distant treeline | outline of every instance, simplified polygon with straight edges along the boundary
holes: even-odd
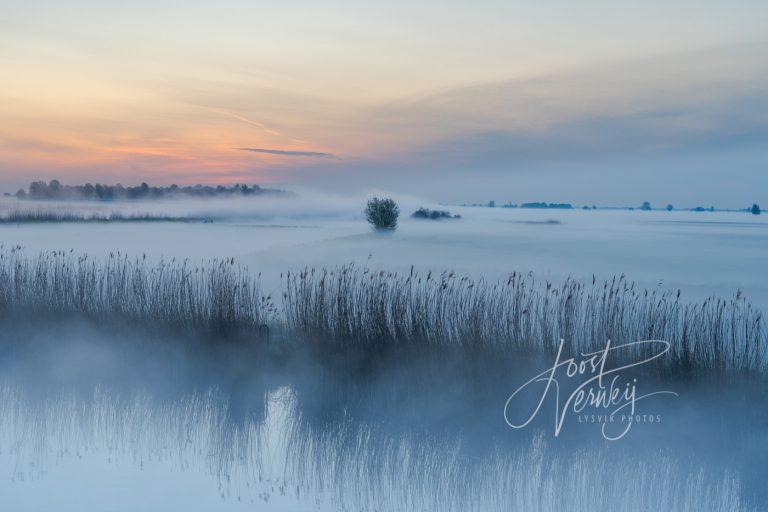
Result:
[[[542,209],[574,209],[573,205],[569,203],[557,203],[535,202],[530,202],[519,204],[509,202],[501,205],[501,208],[519,208]],[[484,207],[495,208],[497,203],[493,200],[492,200],[487,203],[482,203],[462,204],[462,206]]]
[[[556,203],[534,202],[524,203],[519,207],[524,208],[552,209],[573,209],[573,206],[569,203]]]
[[[508,202],[499,207],[504,208],[550,209],[575,209],[574,205],[567,203],[528,202],[519,204]],[[591,206],[585,205],[580,208],[586,210],[633,210],[638,209],[644,211],[661,210],[672,211],[676,209],[672,204],[668,204],[663,208],[654,208],[649,201],[644,201],[641,206],[637,207],[631,206],[603,206],[599,207],[594,205]],[[749,207],[742,209],[731,209],[699,206],[692,208],[677,209],[682,211],[703,212],[713,212],[717,211],[736,212],[748,212],[756,215],[760,215],[762,211],[759,205],[756,203]],[[464,203],[460,206],[471,207],[483,207],[494,208],[497,206],[495,200],[491,200],[486,203]]]
[[[18,199],[43,200],[94,200],[101,201],[155,199],[182,197],[206,198],[236,196],[283,195],[289,193],[282,190],[263,188],[258,185],[209,186],[205,185],[183,186],[174,185],[157,187],[142,183],[138,186],[108,185],[101,184],[63,185],[57,180],[53,180],[47,183],[43,181],[36,181],[31,183],[28,190],[20,189],[15,195]]]

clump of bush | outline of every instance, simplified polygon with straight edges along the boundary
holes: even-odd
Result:
[[[367,221],[377,230],[392,230],[396,229],[399,215],[399,208],[393,199],[389,198],[381,198],[374,197],[367,202],[365,213]]]
[[[422,219],[438,220],[441,219],[458,219],[462,217],[456,213],[456,215],[452,214],[448,211],[444,210],[432,210],[425,208],[421,207],[415,211],[412,215],[413,218]]]

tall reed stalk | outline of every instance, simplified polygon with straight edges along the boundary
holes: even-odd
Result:
[[[236,264],[233,259],[213,260],[200,265],[193,265],[188,261],[164,260],[150,264],[145,257],[133,258],[115,252],[101,260],[60,251],[45,252],[31,258],[25,257],[18,246],[10,249],[0,247],[0,317],[39,320],[75,316],[107,322],[119,320],[147,327],[226,335],[236,333],[249,333],[256,337],[265,335],[265,325],[275,310],[271,300],[260,293],[259,278]]]
[[[406,274],[370,270],[350,264],[330,270],[307,269],[285,275],[283,302],[286,322],[290,330],[325,349],[336,350],[394,347],[450,347],[499,353],[524,350],[554,353],[563,338],[569,353],[586,353],[604,348],[608,339],[615,345],[644,340],[664,340],[672,345],[664,359],[668,364],[697,370],[753,372],[766,370],[768,344],[762,314],[739,294],[731,299],[710,298],[698,303],[683,302],[679,291],[639,289],[622,275],[603,282],[594,278],[587,284],[568,278],[559,287],[547,282],[538,283],[531,274],[512,273],[507,279],[499,281],[475,280],[448,272],[419,274],[412,269]],[[639,351],[651,350],[647,345]]]
[[[554,354],[562,338],[566,344],[566,354],[587,353],[604,348],[608,339],[615,345],[644,340],[665,340],[671,347],[663,362],[680,370],[748,373],[768,370],[768,342],[762,314],[739,294],[730,299],[710,298],[698,303],[682,302],[680,292],[640,289],[622,275],[603,282],[593,278],[590,285],[568,278],[560,286],[536,281],[532,275],[515,272],[502,281],[475,280],[448,272],[422,274],[412,270],[406,274],[371,270],[350,264],[329,270],[308,269],[283,275],[282,316],[269,297],[261,294],[258,277],[228,258],[197,265],[173,259],[153,263],[114,252],[102,260],[60,251],[45,252],[35,257],[26,257],[19,248],[0,248],[0,318],[38,321],[79,316],[107,324],[119,320],[135,325],[213,335],[222,338],[235,334],[264,339],[268,333],[267,325],[276,319],[295,340],[328,352],[363,350],[371,353],[392,349],[460,349],[469,353],[512,354]],[[640,355],[650,355],[650,345],[639,346]]]

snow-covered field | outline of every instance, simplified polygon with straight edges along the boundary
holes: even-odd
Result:
[[[768,243],[768,215],[755,216],[742,212],[714,212],[598,210],[540,210],[441,206],[463,218],[437,221],[410,219],[409,214],[422,203],[407,199],[401,201],[402,217],[397,231],[388,235],[372,232],[362,216],[363,199],[299,199],[244,202],[157,203],[110,205],[110,211],[212,218],[213,222],[54,223],[0,224],[0,241],[7,246],[19,244],[30,254],[45,250],[64,249],[98,256],[113,251],[152,257],[201,259],[232,257],[262,275],[267,288],[279,286],[279,273],[307,266],[328,267],[350,262],[407,272],[413,264],[417,269],[452,270],[460,274],[496,278],[515,270],[534,273],[538,278],[559,281],[570,275],[585,280],[622,274],[646,287],[660,286],[682,290],[684,298],[697,299],[713,294],[727,297],[741,290],[759,307],[768,307],[768,273],[764,272]]]

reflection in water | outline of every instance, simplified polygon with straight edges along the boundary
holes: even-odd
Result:
[[[92,484],[78,489],[82,499],[93,508],[125,510],[144,508],[154,495],[153,507],[197,509],[341,510],[538,511],[571,510],[760,510],[767,503],[758,491],[765,476],[765,417],[737,400],[730,401],[740,420],[727,423],[734,410],[698,399],[692,389],[680,390],[688,399],[665,408],[666,427],[639,428],[627,442],[608,443],[593,429],[574,424],[563,437],[555,438],[547,421],[517,432],[506,428],[500,413],[504,397],[521,379],[486,368],[473,372],[448,361],[418,362],[360,373],[325,367],[306,357],[290,360],[238,353],[223,361],[204,353],[199,357],[169,349],[155,350],[152,362],[145,358],[146,348],[110,340],[82,346],[81,336],[55,340],[62,353],[110,346],[97,361],[80,362],[76,372],[68,373],[32,356],[38,349],[19,350],[3,347],[0,409],[0,493],[13,510],[34,510],[34,494],[44,494],[47,502],[66,503],[71,482],[84,480]],[[133,489],[118,496],[100,494],[100,489],[115,485]],[[49,341],[30,341],[50,353]]]
[[[630,505],[623,510],[738,510],[742,508],[739,477],[726,469],[693,467],[668,455],[614,459],[608,449],[577,450],[559,454],[541,433],[513,452],[498,448],[478,459],[466,458],[460,440],[448,444],[403,436],[393,437],[369,427],[347,425],[333,430],[316,430],[299,420],[290,390],[282,387],[269,395],[266,420],[239,425],[229,422],[226,403],[217,392],[191,395],[171,404],[156,404],[150,396],[142,393],[126,400],[99,389],[88,400],[65,395],[36,404],[6,385],[0,392],[2,403],[0,426],[4,477],[18,485],[28,479],[45,479],[49,465],[68,465],[72,459],[89,459],[95,464],[129,464],[134,471],[142,471],[147,463],[160,464],[169,471],[188,472],[191,480],[202,474],[214,479],[225,501],[269,502],[276,496],[324,510],[593,510],[621,502]]]

